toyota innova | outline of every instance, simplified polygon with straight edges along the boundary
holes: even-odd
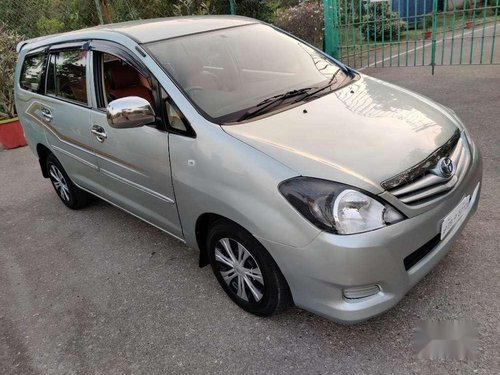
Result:
[[[292,304],[340,322],[355,322],[369,318],[392,307],[444,257],[478,205],[482,172],[480,152],[454,111],[418,94],[359,73],[304,42],[272,26],[249,18],[208,16],[147,20],[108,25],[25,41],[18,45],[19,60],[15,80],[16,108],[30,147],[38,158],[43,176],[49,179],[63,204],[72,209],[84,207],[92,194],[149,223],[198,250],[200,267],[210,264],[219,283],[230,298],[246,311],[266,317]]]

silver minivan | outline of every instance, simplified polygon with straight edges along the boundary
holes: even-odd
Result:
[[[84,207],[94,195],[157,227],[198,250],[200,267],[210,264],[219,283],[230,298],[246,311],[262,316],[271,315],[292,304],[340,322],[359,322],[391,308],[441,260],[478,206],[482,173],[480,152],[455,112],[415,93],[359,73],[304,42],[272,26],[248,18],[207,16],[148,20],[108,25],[26,41],[18,44],[19,59],[15,82],[16,107],[29,145],[38,158],[43,176],[50,179],[61,201],[72,210]]]

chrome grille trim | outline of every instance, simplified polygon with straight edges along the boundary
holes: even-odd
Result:
[[[391,193],[396,196],[401,196],[408,193],[434,185],[447,182],[449,179],[444,178],[433,174],[429,174],[419,179],[414,182],[406,185],[400,188],[394,189],[396,190],[391,190]]]
[[[401,198],[400,199],[402,202],[407,204],[415,201],[427,198],[430,196],[435,195],[442,192],[450,190],[457,182],[458,180],[456,176],[453,176],[449,181],[444,184],[435,186],[427,189],[419,193],[409,195],[409,196]]]
[[[450,157],[454,162],[457,160],[459,160],[463,151],[463,137],[462,139],[461,137],[457,143],[457,145],[450,156]],[[462,147],[459,147],[460,144]]]
[[[424,200],[434,199],[452,189],[455,185],[461,181],[470,163],[470,154],[466,140],[464,135],[461,136],[454,148],[450,151],[448,155],[453,162],[455,169],[453,176],[446,178],[437,175],[433,173],[434,166],[427,169],[422,176],[409,183],[388,191],[400,200],[404,204],[412,205],[420,203]]]

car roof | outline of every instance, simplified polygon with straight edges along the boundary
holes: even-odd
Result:
[[[98,38],[101,34],[112,32],[122,34],[134,40],[140,44],[192,34],[258,23],[255,19],[239,16],[184,16],[182,17],[174,17],[140,20],[111,24],[102,25],[65,33],[46,36],[28,40],[19,43],[18,47],[18,51],[28,44],[35,46],[39,46],[56,42],[68,41],[94,37]]]

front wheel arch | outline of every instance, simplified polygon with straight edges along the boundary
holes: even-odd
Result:
[[[198,247],[200,251],[199,260],[199,268],[209,265],[208,250],[206,244],[207,237],[210,230],[215,224],[221,221],[238,226],[239,227],[251,235],[252,234],[241,225],[234,221],[224,216],[214,213],[204,213],[199,216],[196,222],[195,228],[196,240]]]
[[[262,244],[249,232],[241,226],[230,220],[221,219],[214,222],[209,230],[206,241],[207,251],[212,270],[222,288],[235,303],[246,311],[259,316],[269,316],[280,312],[294,304],[292,295],[287,281],[272,256]],[[217,255],[217,244],[222,240],[226,240],[228,244],[232,241],[231,250],[226,246],[227,255],[225,261],[221,259],[222,254]],[[244,282],[246,276],[242,276],[242,267],[257,269],[259,273],[245,274],[256,280],[262,280],[256,282]],[[238,286],[233,285],[235,276],[239,277]],[[238,256],[234,252],[235,242],[238,246]],[[258,297],[259,284],[265,288],[260,290],[260,298]],[[246,252],[250,256],[242,257],[241,251]],[[233,272],[233,276],[228,275],[232,282],[227,280],[228,272]],[[221,264],[223,268],[229,267],[229,270],[221,270]],[[258,299],[252,301],[251,295]],[[241,289],[247,291],[240,294]],[[253,265],[249,263],[251,257]]]
[[[223,216],[213,213],[205,213],[200,215],[196,222],[195,228],[196,240],[198,247],[200,251],[199,258],[199,267],[201,268],[209,265],[208,250],[206,244],[207,237],[211,227],[215,224],[214,223],[220,220],[224,220],[232,223],[238,225],[238,224],[231,220]]]

